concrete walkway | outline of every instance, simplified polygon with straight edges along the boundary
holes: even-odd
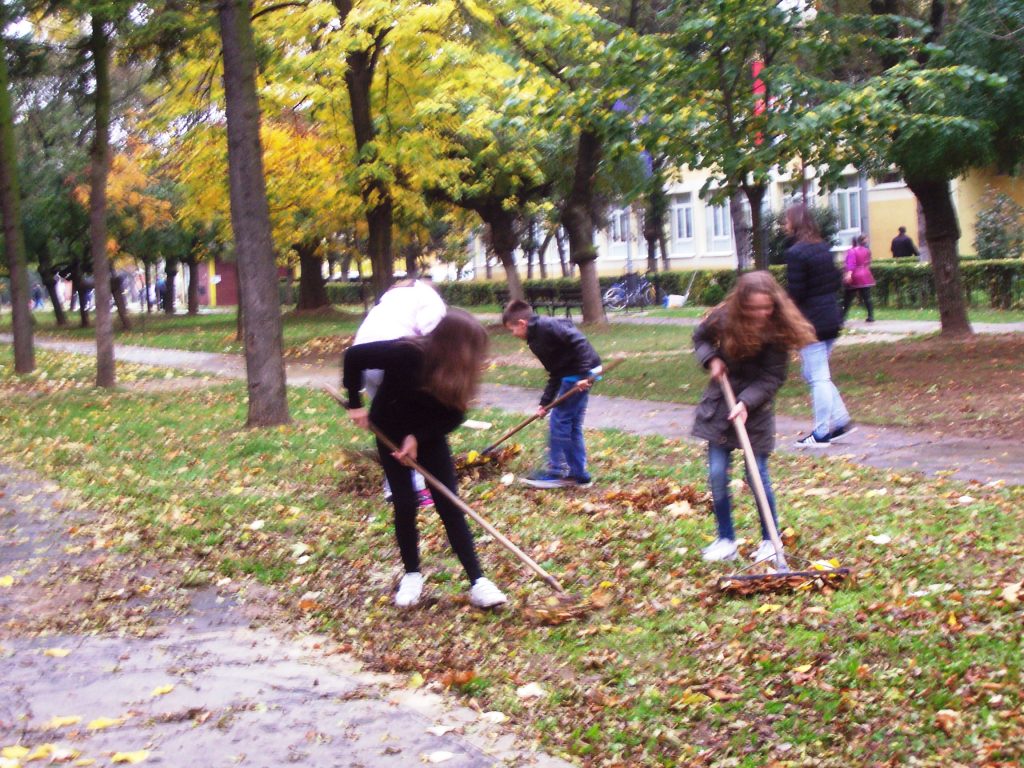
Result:
[[[843,457],[860,464],[885,469],[918,471],[928,475],[947,473],[959,480],[985,482],[999,481],[1016,485],[1024,484],[1024,444],[1017,440],[991,440],[864,425],[842,442],[826,449],[798,449],[792,443],[809,429],[808,420],[780,416],[777,421],[779,451],[811,451],[816,454]],[[640,434],[659,434],[670,438],[688,439],[694,407],[680,404],[603,396],[592,394],[586,425],[592,428],[612,428]],[[121,361],[156,366],[166,366],[237,378],[245,377],[244,358],[238,355],[194,352],[117,345],[115,355]],[[485,385],[478,400],[478,405],[526,415],[535,412],[538,394],[535,390],[498,385]],[[294,386],[319,387],[326,383],[337,386],[340,374],[337,366],[288,364],[287,381]],[[57,341],[38,339],[36,343],[40,347],[91,355],[96,353],[92,342]],[[9,337],[0,336],[0,342],[9,341]]]
[[[0,464],[0,699],[1,766],[76,764],[79,759],[110,766],[117,752],[145,756],[144,765],[205,768],[301,766],[397,768],[436,763],[451,768],[481,768],[504,765],[568,768],[568,764],[521,746],[501,723],[505,716],[452,705],[452,698],[409,686],[409,678],[366,673],[322,636],[297,637],[291,627],[274,629],[258,611],[268,600],[256,600],[226,579],[216,585],[193,590],[180,588],[181,573],[161,572],[167,565],[139,562],[117,552],[116,542],[95,538],[97,513],[67,508],[57,487],[24,471]],[[29,762],[32,750],[51,750]]]

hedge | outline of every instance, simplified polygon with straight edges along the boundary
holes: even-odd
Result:
[[[985,306],[1000,309],[1024,309],[1024,259],[986,260],[962,259],[960,265],[968,306]],[[894,308],[930,308],[936,306],[931,264],[887,260],[872,263],[872,271],[876,281],[873,298],[876,305]],[[735,269],[676,271],[659,272],[648,276],[658,287],[659,296],[685,294],[690,288],[689,303],[708,306],[718,303],[733,285],[737,276]],[[437,288],[447,303],[458,306],[475,306],[498,303],[498,293],[506,289],[506,281],[459,281],[438,283]],[[332,304],[361,304],[363,300],[363,283],[333,282],[327,285],[328,296]],[[524,288],[577,289],[580,283],[575,277],[524,281]],[[602,292],[621,279],[620,275],[598,277]],[[769,269],[781,283],[785,283],[785,267],[773,265]],[[287,290],[282,283],[282,301],[287,297]]]

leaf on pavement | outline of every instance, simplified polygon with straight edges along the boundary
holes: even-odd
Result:
[[[48,721],[43,728],[50,729],[55,729],[77,724],[83,720],[81,716],[74,715],[72,716],[55,716]]]
[[[148,750],[139,750],[132,752],[117,752],[110,758],[113,763],[137,764],[146,760],[150,754]]]
[[[51,657],[60,658],[68,656],[72,651],[66,649],[60,648],[49,648],[44,651],[43,655]]]
[[[171,692],[175,688],[174,684],[165,684],[167,685],[160,686],[156,688],[151,692],[151,696],[157,696],[164,695]]]
[[[88,723],[87,728],[89,730],[101,730],[122,724],[125,720],[122,718],[112,718],[100,717]]]

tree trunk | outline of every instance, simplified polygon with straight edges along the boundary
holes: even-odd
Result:
[[[931,255],[933,277],[941,321],[941,336],[960,337],[973,334],[968,318],[964,287],[960,272],[957,244],[960,232],[950,193],[949,181],[945,179],[926,179],[908,176],[904,179],[920,203],[925,219],[927,241]]]
[[[116,272],[111,275],[110,284],[110,289],[112,298],[121,324],[122,330],[130,331],[132,327],[130,316],[126,305],[124,293],[124,275]]]
[[[767,189],[766,183],[742,184],[750,208],[751,228],[751,241],[755,267],[760,270],[767,270],[769,259],[765,234],[762,219],[762,205]]]
[[[187,295],[187,311],[189,316],[196,316],[199,312],[199,263],[194,254],[190,253],[185,262],[188,272],[189,277]]]
[[[250,19],[251,3],[247,0],[218,0],[218,13],[224,65],[224,83],[228,140],[228,159],[231,221],[235,240],[240,291],[240,311],[244,311],[244,343],[248,392],[248,427],[281,425],[290,422],[287,399],[280,308],[260,138],[260,113],[255,78],[257,61]]]
[[[385,29],[372,33],[372,40],[366,48],[349,52],[346,57],[345,80],[350,102],[358,166],[373,165],[381,161],[375,143],[377,132],[373,119],[371,91],[377,61],[389,29]],[[361,183],[360,194],[367,217],[369,256],[372,267],[371,280],[375,294],[379,299],[391,284],[393,277],[392,233],[393,223],[393,198],[388,184],[371,171],[365,175]],[[353,9],[353,0],[333,0],[343,24]]]
[[[299,289],[296,310],[314,310],[329,306],[329,301],[326,289],[326,282],[323,275],[323,257],[318,250],[318,244],[315,242],[299,243],[295,247],[299,255],[300,267]]]
[[[167,259],[165,266],[165,285],[162,310],[168,315],[174,315],[176,307],[176,280],[178,272],[178,266],[179,262],[175,259]]]
[[[601,156],[601,140],[595,131],[585,129],[580,133],[572,187],[563,212],[562,221],[569,238],[571,262],[579,267],[583,307],[583,322],[589,324],[606,323],[595,261],[598,255],[594,244],[593,235],[595,227],[595,203],[594,194],[595,180]]]
[[[12,324],[15,371],[20,374],[31,373],[35,368],[32,321],[28,278],[25,260],[25,249],[21,218],[16,146],[13,125],[13,115],[6,58],[6,47],[0,34],[0,209],[3,215],[4,247],[10,281],[10,290],[12,305]]]
[[[546,255],[551,241],[554,237],[557,228],[557,224],[549,230],[539,248],[538,255],[538,266],[541,279],[547,279],[547,264]]]
[[[96,386],[110,388],[116,384],[113,332],[111,314],[110,267],[107,250],[107,181],[110,164],[109,134],[110,130],[111,91],[110,74],[111,43],[104,19],[94,13],[91,20],[92,28],[89,47],[93,61],[94,93],[94,134],[90,152],[90,176],[89,227],[95,297],[95,334],[97,350],[97,363]]]
[[[41,279],[49,297],[54,311],[55,320],[57,327],[64,327],[68,325],[68,320],[63,307],[62,301],[56,280],[57,276],[55,271],[50,265],[48,259],[44,265],[41,262],[39,270]]]
[[[508,212],[503,210],[498,205],[489,209],[481,210],[480,215],[489,226],[491,246],[493,251],[505,270],[507,286],[510,299],[525,299],[522,282],[517,269],[514,252],[517,245],[514,216]]]
[[[90,324],[87,306],[87,296],[89,288],[87,287],[84,275],[81,268],[81,263],[80,259],[76,258],[71,265],[70,276],[72,287],[71,309],[74,310],[74,305],[77,299],[81,328],[88,328]]]
[[[652,159],[652,174],[648,181],[648,189],[644,214],[643,233],[647,247],[648,272],[658,272],[657,250],[664,237],[664,232],[669,204],[667,195],[665,191],[665,180],[662,171],[664,161]]]
[[[743,191],[738,190],[729,197],[729,206],[735,246],[737,257],[737,272],[743,272],[754,262],[751,236],[752,230],[746,219],[742,204],[743,196]]]
[[[562,278],[566,278],[570,276],[570,271],[565,246],[564,236],[560,225],[556,225],[555,230],[556,249],[558,253]]]

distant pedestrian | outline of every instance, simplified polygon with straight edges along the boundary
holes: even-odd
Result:
[[[429,282],[419,279],[407,279],[398,282],[383,294],[378,304],[372,307],[355,333],[354,344],[396,340],[405,337],[417,337],[424,336],[432,331],[446,314],[447,308],[442,298]],[[367,370],[364,377],[366,393],[371,402],[375,399],[384,374],[383,370]],[[414,488],[421,506],[428,506],[433,503],[432,496],[423,479],[418,473],[412,472]],[[385,477],[384,490],[386,500],[391,496],[389,481]]]
[[[453,308],[428,335],[354,345],[346,351],[343,360],[343,383],[348,395],[348,415],[357,426],[367,428],[371,422],[400,449],[392,453],[379,438],[377,444],[382,465],[391,485],[396,537],[405,572],[394,599],[398,607],[411,607],[420,601],[423,585],[418,547],[417,498],[412,485],[408,461],[417,461],[456,495],[459,490],[447,435],[463,421],[469,403],[478,389],[489,341],[486,329],[469,313]],[[442,493],[434,501],[451,546],[461,563],[470,581],[469,603],[486,609],[506,602],[506,596],[484,576],[475,551],[473,537],[461,509]],[[366,371],[383,370],[381,385],[367,413],[360,398]]]
[[[870,269],[871,259],[871,253],[867,245],[867,237],[860,234],[855,240],[853,245],[845,254],[845,271],[843,277],[844,292],[843,305],[843,319],[845,320],[855,295],[859,296],[867,311],[867,322],[874,322],[873,304],[871,297],[871,288],[876,284]]]
[[[501,320],[508,331],[518,338],[524,340],[548,373],[548,380],[540,398],[537,414],[543,416],[550,412],[547,468],[533,473],[522,481],[532,487],[545,489],[574,487],[583,488],[592,485],[592,477],[588,471],[583,426],[592,378],[601,372],[601,360],[589,341],[570,320],[539,316],[527,302],[517,299],[508,302]],[[556,408],[550,409],[552,401],[574,389],[578,392]]]
[[[32,309],[41,309],[44,305],[44,292],[42,286],[38,283],[33,283],[31,290],[32,305]]]
[[[851,418],[837,388],[832,381],[829,364],[831,351],[842,325],[842,315],[837,295],[843,280],[828,244],[823,241],[818,226],[808,208],[802,204],[796,204],[785,210],[784,225],[787,235],[795,237],[795,243],[785,251],[785,257],[788,293],[815,331],[818,340],[801,348],[802,373],[810,388],[814,415],[814,427],[810,433],[797,441],[798,447],[825,447],[852,430]]]
[[[732,451],[740,447],[733,425],[736,420],[746,427],[772,515],[778,525],[776,508],[768,471],[768,458],[774,447],[775,426],[774,403],[777,392],[785,381],[790,352],[813,342],[815,337],[813,329],[769,272],[757,271],[743,274],[725,300],[708,314],[693,334],[694,350],[698,360],[710,373],[711,379],[695,412],[693,435],[708,441],[708,470],[718,537],[701,555],[705,561],[731,560],[738,554],[732,520],[729,475]],[[753,555],[757,562],[775,555],[775,551],[762,521],[761,543]],[[728,379],[737,397],[737,406],[730,411],[721,384],[722,379]]]
[[[891,250],[893,258],[903,258],[912,256],[916,257],[920,255],[918,250],[913,241],[906,233],[906,227],[900,226],[898,229],[898,235],[894,237],[891,243]]]

